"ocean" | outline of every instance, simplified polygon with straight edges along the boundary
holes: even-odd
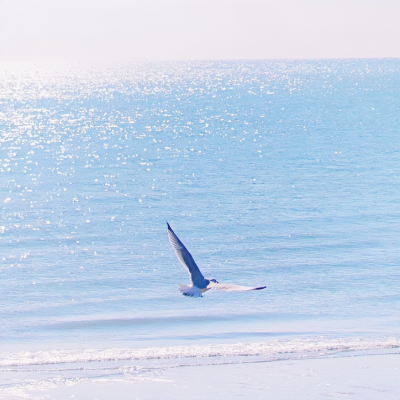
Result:
[[[49,388],[98,379],[134,379],[145,371],[159,371],[172,366],[254,362],[298,358],[400,352],[399,197],[400,60],[394,59],[347,60],[170,62],[111,65],[43,65],[3,64],[0,68],[0,324],[0,396],[25,396],[29,388]],[[267,285],[266,290],[240,293],[209,291],[201,298],[187,298],[178,293],[177,284],[189,282],[188,274],[179,263],[168,241],[166,220],[188,248],[205,276],[224,282],[254,286]]]

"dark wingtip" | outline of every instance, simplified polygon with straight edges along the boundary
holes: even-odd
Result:
[[[268,286],[261,286],[263,287],[259,287],[252,289],[255,290],[261,290],[266,288]]]
[[[167,224],[168,230],[172,231],[172,230],[168,222],[166,222]]]

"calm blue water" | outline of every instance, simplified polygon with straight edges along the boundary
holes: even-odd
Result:
[[[235,343],[318,336],[372,338],[398,337],[400,320],[399,237],[400,60],[333,60],[329,61],[250,61],[137,64],[102,68],[3,65],[0,74],[0,188],[1,192],[0,249],[1,254],[0,287],[1,351],[18,359],[18,352],[59,349],[124,348]],[[167,239],[166,220],[191,252],[205,276],[221,281],[249,285],[267,284],[267,290],[247,293],[207,292],[202,299],[185,298],[177,291],[176,283],[188,283],[187,273],[179,264]]]

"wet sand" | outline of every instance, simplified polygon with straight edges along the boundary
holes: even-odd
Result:
[[[69,386],[63,386],[48,390],[24,391],[29,399],[64,400],[70,399],[81,400],[148,400],[169,399],[174,400],[199,399],[246,399],[303,400],[330,398],[347,398],[365,400],[398,400],[400,396],[400,354],[389,354],[385,355],[376,355],[318,359],[296,360],[238,364],[180,367],[144,374],[135,378],[130,377],[116,381],[99,380],[79,383]],[[12,396],[6,399],[11,400],[23,398]]]

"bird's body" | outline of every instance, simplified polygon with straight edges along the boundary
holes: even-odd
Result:
[[[203,293],[211,289],[229,291],[239,291],[260,290],[265,288],[267,286],[255,287],[250,287],[232,284],[221,284],[215,279],[211,279],[205,278],[189,252],[173,231],[167,222],[169,240],[175,252],[178,259],[184,267],[188,269],[191,281],[191,285],[185,285],[179,284],[178,289],[183,295],[191,297],[202,297],[202,293]]]

